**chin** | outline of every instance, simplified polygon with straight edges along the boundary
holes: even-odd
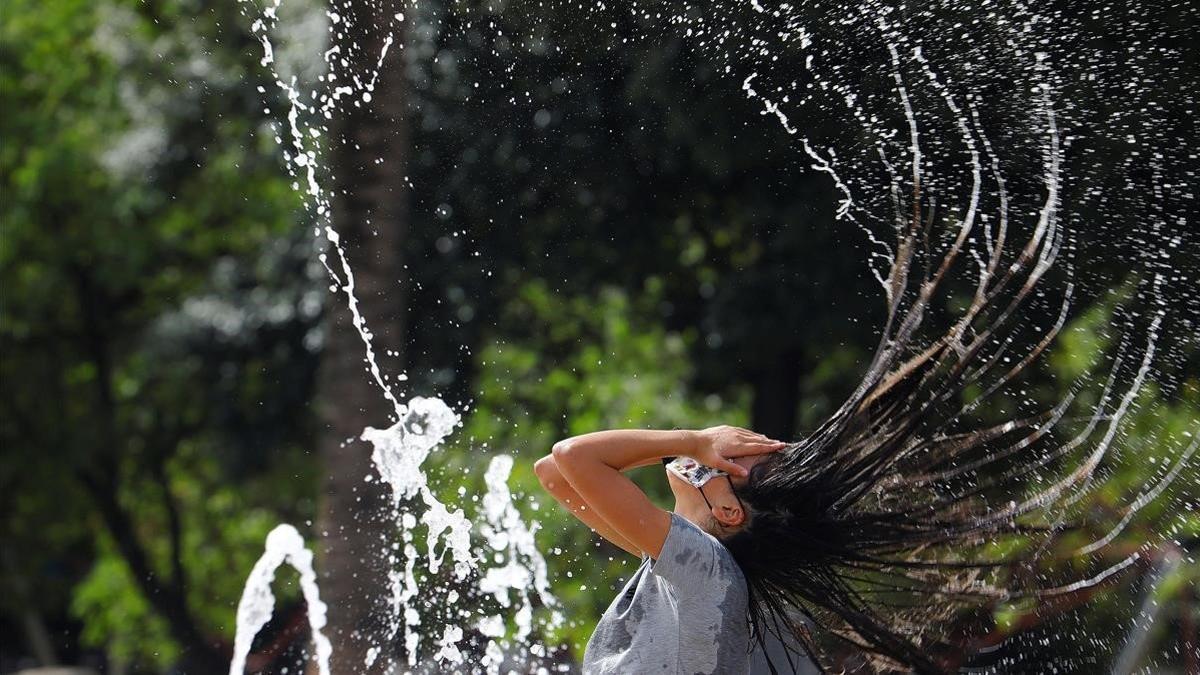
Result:
[[[682,490],[687,489],[695,490],[695,488],[670,472],[666,472],[668,483],[671,490],[677,501],[679,500]]]

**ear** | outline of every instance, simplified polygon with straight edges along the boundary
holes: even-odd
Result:
[[[712,512],[715,519],[724,527],[736,527],[741,525],[745,519],[745,514],[743,510],[740,506],[726,506],[722,505],[713,507]]]

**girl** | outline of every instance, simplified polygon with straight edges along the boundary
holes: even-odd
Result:
[[[753,469],[786,444],[743,429],[725,426],[696,431],[613,430],[587,434],[556,443],[551,453],[534,466],[540,481],[554,498],[612,543],[642,558],[642,564],[600,620],[586,650],[583,665],[585,673],[747,673],[749,666],[748,588],[736,561],[720,540],[748,526],[754,514],[735,492],[746,484]],[[672,512],[659,508],[621,471],[658,462],[667,459],[667,475],[676,503]]]

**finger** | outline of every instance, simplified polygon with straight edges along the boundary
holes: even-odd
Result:
[[[755,441],[748,442],[730,450],[727,454],[735,457],[762,454],[778,451],[786,447],[786,443],[767,441]]]
[[[760,453],[768,453],[780,451],[787,447],[786,443],[778,441],[768,441],[758,445],[761,448]]]
[[[720,468],[731,475],[744,477],[748,475],[749,471],[744,467],[733,462],[729,461],[722,461]]]

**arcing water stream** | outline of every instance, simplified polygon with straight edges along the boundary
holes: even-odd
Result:
[[[925,296],[950,276],[950,260],[971,259],[976,267],[947,292],[946,303],[966,308],[958,348],[972,349],[971,308],[997,292],[1017,269],[1026,271],[1027,291],[1040,281],[1054,281],[1059,292],[1031,294],[1030,326],[990,357],[1008,373],[965,412],[1017,377],[1061,333],[1073,304],[1122,286],[1124,299],[1113,306],[1112,358],[1099,358],[1073,386],[1053,422],[1063,419],[1073,398],[1087,390],[1099,393],[1084,404],[1082,431],[1040,462],[1047,467],[1086,444],[1083,460],[1055,486],[1077,504],[1100,467],[1138,461],[1126,442],[1128,420],[1146,401],[1148,384],[1172,391],[1194,345],[1200,308],[1194,293],[1196,265],[1186,257],[1197,245],[1194,231],[1195,152],[1176,116],[1194,104],[1184,65],[1151,72],[1151,65],[1174,62],[1174,36],[1138,16],[1111,27],[1099,16],[1022,5],[934,3],[918,8],[879,2],[775,4],[752,1],[662,11],[641,5],[591,12],[597,31],[612,30],[604,12],[621,12],[680,31],[768,116],[840,193],[837,217],[857,225],[868,248],[868,265],[882,287],[889,314],[905,320],[882,331],[918,331],[935,299]],[[319,148],[329,121],[344,104],[368,105],[404,14],[398,11],[372,73],[345,72],[345,55],[329,49],[322,91],[301,92],[275,70],[272,38],[281,0],[271,0],[252,25],[277,85],[291,103],[285,119],[286,158],[331,249],[320,259],[351,310],[374,381],[395,412],[390,426],[361,432],[375,448],[371,459],[398,504],[418,497],[425,510],[392,514],[401,531],[401,554],[392,561],[391,616],[364,670],[402,633],[410,665],[496,672],[507,651],[547,652],[532,644],[535,601],[549,608],[550,626],[562,620],[530,528],[514,507],[506,484],[514,460],[502,455],[491,459],[478,534],[504,555],[505,564],[490,568],[471,554],[472,522],[461,509],[438,501],[421,466],[460,421],[445,401],[417,396],[403,403],[376,362],[370,333],[355,299],[354,275],[332,222]],[[329,644],[321,634],[324,621],[309,554],[295,529],[280,525],[250,576],[238,612],[238,637],[230,674],[241,673],[251,641],[270,615],[273,570],[284,562],[300,569],[319,669],[328,672]],[[499,614],[444,626],[440,637],[423,631],[416,564],[436,572],[447,550],[458,582],[476,574],[479,590],[513,613],[514,631]],[[1160,428],[1149,436],[1176,450],[1126,508],[1118,522],[1078,547],[1076,554],[1090,557],[1108,546],[1145,505],[1163,496],[1184,509],[1197,506],[1186,479],[1200,433],[1194,425],[1173,435]],[[468,664],[458,645],[467,624],[493,639],[481,664]],[[1117,186],[1091,157],[1114,143],[1129,149]],[[1069,586],[1073,591],[1103,582],[1149,550],[1140,548]],[[1142,206],[1145,222],[1108,222],[1105,216],[1121,201]],[[1039,507],[1014,497],[1003,518]],[[1182,87],[1173,101],[1146,92],[1155,87]],[[343,15],[329,10],[330,36],[345,28]],[[1114,113],[1102,113],[1098,101],[1124,96]],[[421,547],[410,534],[420,522],[430,533]],[[920,263],[925,265],[925,286],[908,284]],[[1104,268],[1095,262],[1125,257],[1129,265]],[[1123,48],[1120,70],[1105,48]],[[1098,42],[1098,24],[1108,27],[1110,43]],[[923,233],[908,229],[927,217]]]

